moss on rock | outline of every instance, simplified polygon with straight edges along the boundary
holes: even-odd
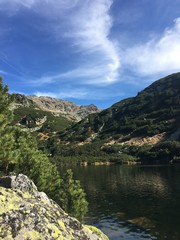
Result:
[[[89,225],[85,225],[84,228],[88,230],[92,233],[94,233],[98,235],[101,239],[108,240],[108,237],[101,231],[97,228],[93,226]]]

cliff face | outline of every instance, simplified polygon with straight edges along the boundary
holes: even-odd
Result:
[[[9,240],[13,239],[20,240],[30,239],[39,240],[52,240],[56,239],[61,240],[108,240],[108,238],[99,230],[94,227],[80,224],[80,222],[66,214],[55,202],[48,198],[46,194],[38,191],[36,187],[32,181],[28,179],[26,175],[19,174],[18,176],[14,176],[4,177],[0,179],[0,239]]]

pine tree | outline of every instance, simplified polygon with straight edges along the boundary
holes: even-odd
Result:
[[[64,174],[62,178],[63,180],[62,187],[62,191],[60,195],[61,197],[60,201],[62,202],[62,207],[67,211],[80,220],[82,220],[84,216],[84,215],[87,211],[88,204],[85,197],[86,197],[84,190],[81,188],[80,181],[78,180],[74,180],[73,177],[73,173],[71,169],[68,169],[66,173]]]
[[[80,187],[80,182],[73,179],[73,175],[71,171],[67,171],[63,178],[61,178],[57,169],[56,165],[51,163],[46,155],[38,150],[37,141],[31,136],[29,132],[22,131],[19,127],[15,126],[11,126],[13,118],[13,114],[10,110],[10,106],[14,97],[8,94],[8,86],[3,87],[2,78],[0,78],[0,172],[7,174],[11,171],[13,171],[16,173],[21,173],[25,174],[33,180],[37,186],[40,191],[44,191],[50,197],[58,203],[69,213],[81,219],[82,219],[87,211],[87,202],[85,198],[84,190]]]
[[[14,127],[13,127],[9,125],[13,119],[13,115],[9,108],[12,101],[12,97],[8,93],[8,88],[7,86],[3,87],[2,79],[0,76],[0,170],[5,172],[7,173],[9,169],[9,165],[15,161],[16,155],[16,154],[13,147],[15,143],[14,141],[13,134]]]

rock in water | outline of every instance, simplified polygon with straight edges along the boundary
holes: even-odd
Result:
[[[71,217],[62,210],[53,200],[49,199],[45,193],[39,192],[38,193],[37,188],[33,182],[26,176],[22,174],[17,175],[19,176],[12,176],[4,177],[0,179],[0,239],[9,240],[15,239],[18,240],[84,240],[108,240],[108,237],[104,235],[101,231],[94,227],[81,224],[79,221]]]

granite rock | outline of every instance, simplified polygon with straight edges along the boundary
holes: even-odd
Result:
[[[92,226],[83,225],[76,219],[71,217],[61,209],[59,205],[52,200],[48,198],[46,194],[38,191],[34,183],[26,176],[22,174],[17,175],[19,176],[10,176],[4,177],[0,179],[0,239],[9,240],[15,239],[18,240],[26,240],[30,239],[35,240],[95,240],[108,240],[108,237],[103,234],[100,230]]]

